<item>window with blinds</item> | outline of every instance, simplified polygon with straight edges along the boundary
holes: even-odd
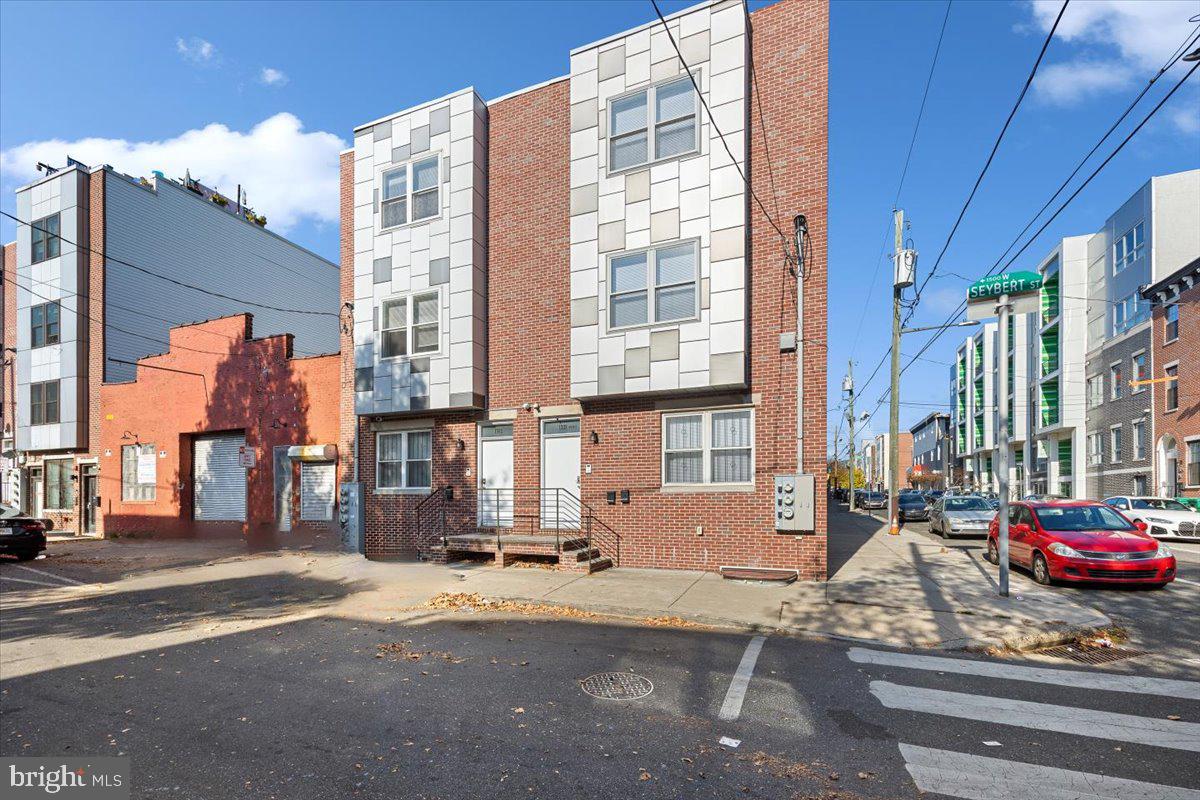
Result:
[[[699,151],[698,120],[699,101],[691,77],[678,78],[611,100],[609,104],[609,171],[615,173]]]
[[[699,241],[695,240],[615,255],[609,259],[609,330],[653,324],[685,321],[698,317],[698,281]]]
[[[156,499],[156,477],[157,463],[154,444],[136,444],[121,446],[121,461],[122,501],[152,501]]]
[[[749,409],[732,409],[668,414],[663,416],[663,485],[750,485],[754,481],[753,441],[753,411]]]
[[[431,488],[432,468],[432,432],[428,430],[415,431],[382,432],[377,435],[377,462],[376,483],[377,489],[406,490],[427,490]]]

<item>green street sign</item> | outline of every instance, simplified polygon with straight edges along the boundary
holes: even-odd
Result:
[[[989,277],[976,282],[968,288],[968,302],[979,301],[996,298],[1004,294],[1013,295],[1027,294],[1038,291],[1042,285],[1042,276],[1038,273],[1030,271],[1022,271]]]

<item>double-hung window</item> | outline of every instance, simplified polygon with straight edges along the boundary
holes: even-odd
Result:
[[[45,460],[45,494],[44,501],[46,509],[63,510],[69,510],[73,509],[75,502],[74,484],[72,480],[72,461],[68,459]]]
[[[1165,327],[1164,344],[1172,342],[1178,338],[1179,332],[1179,308],[1177,303],[1171,303],[1165,307]]]
[[[1145,386],[1139,383],[1146,379],[1146,355],[1143,351],[1134,355],[1131,360],[1132,364],[1132,369],[1131,380],[1134,384],[1131,394],[1136,394],[1145,391]]]
[[[427,490],[431,488],[432,466],[432,430],[414,430],[413,431],[381,432],[377,434],[377,462],[376,483],[377,489],[402,490]]]
[[[155,444],[145,444],[123,445],[121,449],[121,481],[122,501],[152,501],[156,499],[156,482],[157,460],[155,452]]]
[[[1102,404],[1104,391],[1103,380],[1102,376],[1097,375],[1090,377],[1086,380],[1086,386],[1087,408],[1094,408]]]
[[[57,379],[53,381],[30,383],[30,425],[54,424],[60,422],[59,411],[59,405],[60,383]]]
[[[56,301],[32,306],[30,310],[31,338],[31,349],[59,343],[60,339],[60,304]]]
[[[402,166],[384,172],[382,178],[383,189],[381,202],[382,220],[381,228],[386,229],[437,217],[440,213],[440,203],[441,159],[438,154],[408,162]]]
[[[1164,372],[1167,379],[1165,387],[1165,411],[1170,412],[1174,411],[1178,409],[1178,365],[1173,365],[1165,368]]]
[[[47,217],[34,221],[31,226],[31,263],[38,263],[59,256],[61,251],[60,226],[60,215],[56,213]]]
[[[1113,243],[1114,275],[1122,271],[1141,257],[1144,247],[1144,222],[1139,222]]]
[[[1187,458],[1186,477],[1186,482],[1189,487],[1200,486],[1200,440],[1191,440],[1186,443]]]
[[[666,414],[663,418],[663,485],[748,485],[753,483],[754,474],[753,461],[753,412],[750,408]]]
[[[1088,434],[1087,442],[1088,456],[1088,464],[1095,465],[1102,463],[1102,441],[1100,433]]]
[[[382,304],[381,337],[381,358],[385,359],[438,352],[440,345],[440,293],[435,290],[387,300]]]
[[[699,245],[695,240],[611,257],[609,263],[609,328],[614,329],[694,319],[698,314],[698,275]]]
[[[611,101],[609,108],[609,170],[615,172],[698,151],[698,98],[690,77],[684,76]]]
[[[1145,420],[1137,420],[1132,423],[1133,441],[1133,460],[1142,460],[1146,458]]]
[[[1110,398],[1114,400],[1121,398],[1123,395],[1123,373],[1122,364],[1119,362],[1110,366],[1109,372],[1110,382]]]
[[[1110,459],[1112,463],[1120,463],[1122,456],[1122,427],[1120,425],[1110,428]]]

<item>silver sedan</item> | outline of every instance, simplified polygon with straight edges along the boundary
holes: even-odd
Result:
[[[981,496],[955,496],[940,498],[930,510],[929,525],[931,532],[935,532],[945,538],[956,535],[965,535],[986,536],[989,525],[996,513],[990,503]]]

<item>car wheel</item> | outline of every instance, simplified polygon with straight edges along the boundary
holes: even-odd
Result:
[[[989,538],[987,546],[987,560],[994,565],[998,565],[1000,560],[999,556],[998,545],[994,539]]]
[[[1052,580],[1045,557],[1040,553],[1035,553],[1032,562],[1032,571],[1035,582],[1042,585],[1051,585]]]

